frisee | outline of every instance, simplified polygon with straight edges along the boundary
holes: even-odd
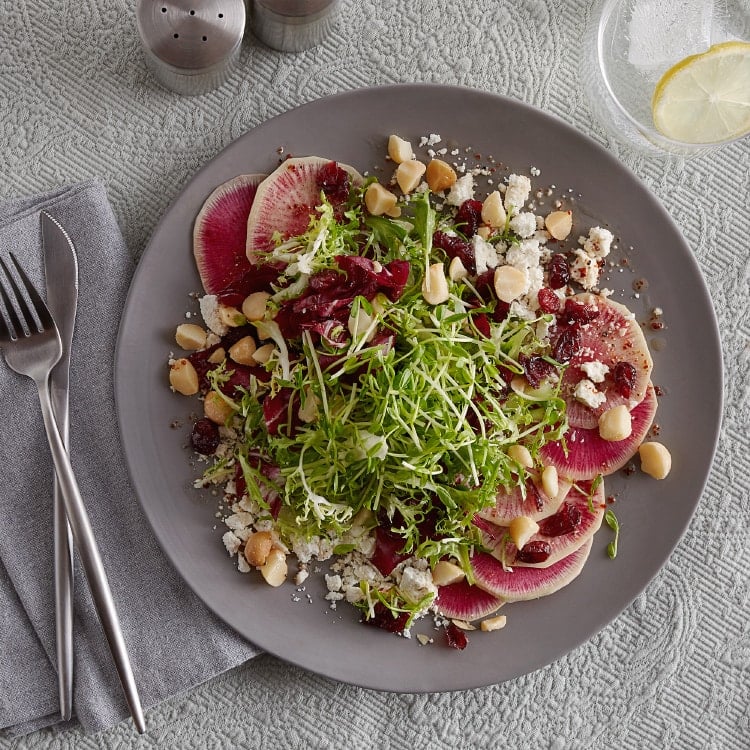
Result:
[[[376,261],[409,260],[411,269],[407,286],[396,303],[381,295],[377,304],[357,296],[350,311],[355,321],[362,311],[370,319],[366,329],[335,351],[306,331],[300,341],[285,341],[274,320],[255,322],[260,338],[272,338],[279,352],[269,364],[272,379],[267,384],[252,375],[240,403],[221,395],[232,408],[242,438],[234,452],[251,499],[267,511],[268,479],[255,466],[259,460],[279,468],[280,480],[274,487],[282,501],[276,524],[282,538],[324,536],[340,546],[358,513],[369,511],[403,540],[402,552],[427,559],[431,565],[446,556],[457,559],[471,581],[470,553],[483,547],[480,530],[472,523],[475,515],[495,502],[497,491],[523,485],[524,476],[507,456],[507,447],[522,442],[536,456],[544,443],[562,438],[567,428],[565,404],[559,393],[561,376],[538,393],[517,393],[507,387],[507,373],[522,375],[521,356],[543,356],[563,373],[563,368],[549,357],[549,345],[536,337],[534,322],[508,318],[495,322],[492,315],[496,303],[466,283],[450,283],[450,297],[445,304],[430,306],[421,294],[421,281],[433,258],[432,237],[439,220],[426,192],[413,197],[404,219],[364,216],[361,207],[362,188],[356,188],[343,216],[338,217],[324,198],[303,235],[279,242],[266,259],[288,263],[276,295],[300,294],[312,273],[338,269],[336,256],[366,252]],[[290,397],[275,434],[268,434],[259,400],[265,394],[276,395],[286,389]],[[230,371],[219,368],[210,385],[219,393]],[[482,335],[474,322],[479,314],[490,320],[490,336]],[[310,419],[296,425],[295,413],[301,405]],[[377,330],[383,334],[376,340],[367,340]]]

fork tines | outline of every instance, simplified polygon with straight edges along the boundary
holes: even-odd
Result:
[[[41,333],[45,329],[54,325],[50,314],[43,300],[17,260],[13,253],[9,253],[16,272],[38,317],[34,316],[16,280],[5,261],[0,255],[0,266],[14,294],[15,305],[0,278],[0,292],[7,315],[7,321],[0,313],[0,340],[11,341],[37,333]],[[25,324],[23,325],[19,317],[18,308]]]

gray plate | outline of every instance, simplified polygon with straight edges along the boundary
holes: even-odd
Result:
[[[256,645],[286,660],[329,677],[376,689],[410,692],[464,689],[500,682],[544,666],[579,645],[617,616],[661,568],[686,528],[701,495],[715,448],[721,413],[721,354],[714,312],[695,260],[666,211],[631,173],[595,143],[553,117],[512,100],[472,90],[438,86],[410,85],[353,91],[311,103],[266,122],[233,142],[193,178],[160,222],[134,276],[121,326],[116,357],[116,395],[125,455],[137,494],[161,546],[186,581],[216,614]],[[604,222],[620,237],[631,265],[611,269],[607,285],[643,319],[654,304],[664,308],[667,327],[657,338],[666,345],[655,353],[654,382],[665,390],[656,419],[675,460],[671,476],[660,483],[639,474],[607,478],[606,491],[619,497],[616,510],[622,526],[619,557],[611,562],[604,553],[611,534],[605,525],[596,537],[590,559],[579,579],[549,598],[506,606],[507,626],[502,632],[471,634],[469,647],[461,653],[443,646],[441,635],[424,622],[421,629],[436,636],[436,643],[428,647],[360,624],[353,608],[341,605],[334,613],[317,597],[323,586],[313,575],[295,603],[293,584],[273,590],[254,575],[239,575],[221,545],[215,498],[190,488],[198,471],[185,447],[195,401],[169,392],[166,360],[173,348],[174,328],[196,304],[187,294],[200,288],[191,253],[192,222],[207,195],[220,183],[240,173],[269,172],[279,163],[278,147],[295,155],[319,155],[349,163],[364,171],[383,160],[388,134],[397,133],[417,144],[421,135],[441,133],[444,145],[469,147],[485,161],[490,154],[513,170],[527,175],[532,164],[542,170],[534,188],[557,185],[557,192],[573,197],[581,228]],[[631,284],[639,277],[648,280],[648,289],[635,301]]]

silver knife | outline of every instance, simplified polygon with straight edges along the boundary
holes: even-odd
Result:
[[[50,377],[50,392],[54,414],[66,449],[68,448],[69,430],[68,400],[70,355],[75,322],[78,292],[78,269],[75,249],[66,232],[54,218],[45,212],[40,212],[40,220],[43,245],[48,307],[57,325],[63,345],[63,354]],[[73,541],[57,479],[55,474],[53,503],[54,513],[54,561],[56,622],[56,650],[60,711],[63,721],[71,719],[73,692]]]
[[[64,351],[64,366],[61,371],[62,360],[53,370],[51,378],[51,396],[56,419],[61,433],[66,441],[68,424],[67,414],[70,347],[74,325],[77,300],[77,260],[74,245],[64,229],[54,218],[45,212],[40,213],[47,282],[48,305],[62,338]],[[71,516],[75,526],[75,537],[79,544],[79,551],[99,619],[106,637],[134,724],[140,733],[146,732],[144,715],[115,606],[97,547],[84,509],[81,506],[81,516]],[[60,678],[61,714],[72,710],[72,621],[60,615],[72,616],[72,577],[66,590],[63,582],[64,570],[73,571],[64,564],[72,559],[69,551],[66,556],[60,555],[59,582],[56,574],[56,591],[66,598],[58,613],[57,623],[62,626],[61,637],[58,641],[58,661],[60,674],[65,673],[65,679]],[[68,525],[62,505],[62,492],[59,505],[56,491],[56,520],[59,516],[61,531]],[[65,532],[66,543],[60,531],[60,548],[65,542],[71,550],[70,532]],[[61,646],[70,650],[61,656]]]

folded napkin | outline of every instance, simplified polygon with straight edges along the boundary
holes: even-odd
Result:
[[[142,702],[146,708],[194,686],[254,656],[258,651],[217,619],[188,588],[160,550],[130,486],[120,446],[113,391],[113,357],[119,321],[133,267],[102,184],[89,182],[39,196],[0,203],[0,253],[14,252],[30,276],[43,289],[43,265],[39,219],[39,210],[46,210],[66,228],[77,248],[79,265],[79,306],[72,352],[70,424],[71,458],[110,582]],[[0,487],[0,684],[0,727],[18,735],[59,721],[55,659],[52,496],[53,471],[34,382],[11,371],[0,357]],[[113,663],[83,575],[77,569],[75,603],[75,674],[74,711],[85,731],[96,732],[129,716]]]

